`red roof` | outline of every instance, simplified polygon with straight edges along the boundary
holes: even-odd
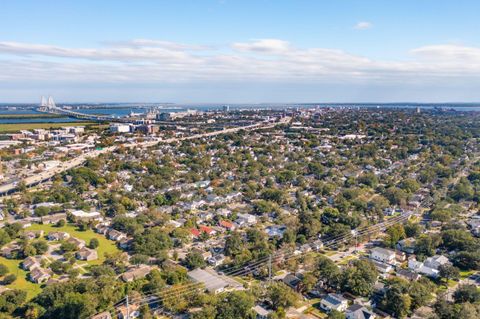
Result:
[[[213,231],[210,227],[202,225],[199,228],[201,229],[199,230],[208,234],[212,233]]]
[[[226,221],[222,221],[224,220],[220,221],[220,226],[231,229],[232,228],[234,227],[233,223]]]
[[[192,235],[194,235],[196,237],[200,236],[200,231],[196,229],[192,228],[190,231]]]

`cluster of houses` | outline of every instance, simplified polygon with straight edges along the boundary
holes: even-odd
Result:
[[[60,250],[60,242],[69,243],[75,247],[75,258],[80,261],[92,261],[98,259],[98,254],[96,250],[88,248],[84,240],[73,237],[67,232],[59,231],[53,231],[48,233],[45,237],[48,241],[49,248],[43,255],[29,256],[24,259],[21,263],[22,269],[29,272],[28,277],[29,280],[35,283],[41,284],[46,283],[48,284],[59,280],[53,276],[52,271],[48,268],[48,264],[55,260],[62,260],[63,256]],[[17,258],[22,255],[21,251],[22,247],[15,241],[1,248],[0,253],[4,258]],[[40,238],[44,236],[43,231],[25,231],[24,236],[29,239]]]

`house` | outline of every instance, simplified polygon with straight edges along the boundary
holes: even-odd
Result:
[[[207,259],[207,260],[209,264],[215,267],[217,267],[223,264],[225,260],[226,257],[222,254],[218,254],[218,255],[213,256]]]
[[[341,312],[343,312],[347,309],[348,305],[348,300],[346,299],[342,296],[338,294],[332,293],[330,293],[322,299],[320,303],[320,307],[327,312],[334,310]]]
[[[401,251],[408,254],[413,254],[415,251],[415,239],[407,239],[409,238],[401,240],[396,244],[396,248]]]
[[[323,242],[320,240],[315,240],[311,245],[311,246],[314,251],[318,251],[323,248]]]
[[[209,227],[204,225],[200,225],[199,228],[199,230],[203,233],[205,233],[209,235],[215,235],[216,233],[217,232],[213,229]]]
[[[44,231],[43,230],[39,230],[37,231],[28,231],[24,232],[24,236],[26,239],[33,240],[33,239],[43,237],[44,233]]]
[[[419,278],[420,280],[421,275],[417,273],[407,269],[400,269],[396,271],[396,275],[409,281],[417,281]]]
[[[273,225],[265,228],[265,231],[270,238],[275,237],[282,238],[284,233],[287,229],[288,228],[284,225]]]
[[[194,228],[190,229],[190,231],[191,235],[195,238],[198,238],[201,234],[201,232],[197,229]]]
[[[446,257],[442,255],[435,255],[431,257],[428,257],[424,262],[424,266],[434,269],[439,270],[440,266],[445,265],[450,263],[447,257]]]
[[[85,247],[85,241],[74,237],[71,237],[66,240],[69,243],[74,244],[77,249],[81,249]]]
[[[107,234],[107,233],[109,229],[109,227],[107,225],[103,224],[97,224],[94,228],[94,230],[95,232],[103,235]]]
[[[377,260],[372,260],[372,262],[375,266],[377,270],[383,278],[386,278],[388,274],[392,272],[393,270],[393,269],[392,265],[383,262],[375,261]]]
[[[370,254],[370,258],[376,261],[377,261],[390,264],[395,264],[396,255],[394,251],[388,249],[377,247],[376,247],[372,249]]]
[[[129,270],[124,273],[123,273],[121,277],[123,281],[128,282],[130,282],[134,280],[143,278],[150,273],[153,268],[151,266],[145,265],[141,265],[141,266]]]
[[[210,292],[215,294],[231,290],[239,290],[244,289],[242,285],[233,279],[227,276],[220,275],[214,270],[210,268],[200,269],[202,268],[198,268],[187,273],[188,277],[195,282],[204,284],[206,290]]]
[[[243,214],[239,213],[238,215],[237,213],[237,221],[236,219],[235,223],[240,226],[248,225],[252,225],[256,223],[256,216],[249,214]]]
[[[286,285],[295,290],[298,291],[299,286],[303,280],[299,277],[303,277],[299,274],[300,275],[293,274],[289,273],[291,274],[287,274],[282,280]]]
[[[53,241],[58,241],[65,240],[69,238],[70,238],[70,234],[66,232],[51,232],[47,235],[47,239]]]
[[[18,254],[19,253],[21,248],[19,244],[15,242],[8,244],[0,249],[0,254],[6,258],[15,258]]]
[[[111,240],[116,241],[120,241],[127,238],[127,235],[121,232],[114,229],[112,229],[108,231],[108,238]]]
[[[96,250],[84,247],[77,251],[76,254],[76,258],[80,260],[82,260],[89,261],[98,259],[98,255]]]
[[[103,220],[102,215],[98,212],[86,212],[82,210],[75,210],[71,212],[71,213],[74,219],[78,221],[78,220],[87,221],[99,221]]]
[[[139,318],[140,316],[140,306],[136,304],[130,304],[128,308],[128,310],[125,304],[117,308],[118,316],[119,319],[130,319]]]
[[[31,271],[29,274],[29,278],[32,282],[39,283],[43,283],[47,281],[51,277],[50,273],[46,270],[42,268],[38,267],[31,270]]]
[[[112,319],[110,312],[106,311],[104,312],[102,312],[91,317],[89,318],[92,319]]]
[[[22,263],[22,267],[23,269],[28,271],[35,268],[40,268],[41,266],[41,256],[34,256],[36,257],[31,256],[26,258],[25,258],[23,262]]]
[[[223,220],[219,222],[219,226],[220,226],[230,231],[233,231],[235,228],[234,224],[230,222]]]
[[[429,277],[436,278],[439,276],[439,269],[441,265],[449,264],[449,260],[445,256],[439,255],[434,255],[436,256],[428,257],[424,262],[420,262],[416,260],[415,256],[411,256],[408,260],[408,268],[413,271]]]
[[[263,307],[259,305],[257,305],[252,308],[253,312],[254,311],[256,315],[256,319],[268,319],[270,314],[273,311],[269,310],[268,310]]]
[[[41,220],[42,224],[55,224],[61,220],[67,221],[67,217],[66,213],[59,213],[57,214],[49,215],[41,217]]]
[[[354,304],[352,305],[346,309],[346,319],[372,319],[376,318],[375,314],[371,311],[366,308],[365,307],[358,304]]]

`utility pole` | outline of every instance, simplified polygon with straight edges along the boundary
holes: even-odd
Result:
[[[269,255],[268,264],[268,281],[270,285],[272,278],[272,254]]]
[[[127,293],[126,298],[126,306],[127,314],[126,319],[130,319],[129,303],[129,297]]]

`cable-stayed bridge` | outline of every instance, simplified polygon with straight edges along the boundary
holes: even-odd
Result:
[[[42,96],[40,105],[37,109],[37,111],[45,113],[61,115],[87,120],[93,121],[110,122],[127,122],[127,119],[106,115],[87,114],[66,109],[56,106],[55,102],[51,96],[47,98]]]

